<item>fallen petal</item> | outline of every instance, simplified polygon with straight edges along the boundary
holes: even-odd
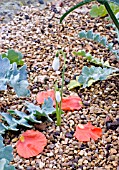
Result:
[[[38,103],[39,104],[43,104],[45,99],[48,99],[48,97],[51,97],[54,102],[55,102],[55,94],[54,90],[49,90],[47,91],[43,91],[38,93],[36,99]],[[54,103],[54,104],[55,104],[56,103]]]
[[[98,127],[93,126],[89,121],[86,125],[80,124],[76,127],[76,130],[74,134],[75,138],[79,140],[81,142],[85,142],[90,141],[90,139],[98,140],[97,139],[102,135],[102,129]]]
[[[62,108],[61,106],[62,110],[67,111],[69,111],[80,110],[82,106],[82,102],[80,97],[76,96],[68,96],[70,97],[64,98],[62,100]]]
[[[28,130],[22,134],[16,146],[17,152],[21,157],[28,158],[35,156],[42,152],[47,143],[47,139],[46,139],[45,135],[38,131],[30,130]]]

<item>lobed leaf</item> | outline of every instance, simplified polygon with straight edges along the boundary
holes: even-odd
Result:
[[[76,80],[71,80],[69,84],[68,85],[68,89],[71,90],[77,87],[80,87],[80,83]]]
[[[49,98],[44,100],[44,104],[42,105],[42,109],[38,106],[36,106],[32,103],[26,102],[26,106],[28,107],[27,110],[31,113],[33,113],[36,117],[40,118],[42,116],[48,117],[46,118],[50,121],[52,121],[52,120],[49,116],[49,114],[52,114],[55,110],[55,108],[53,106],[53,100],[49,97],[47,97]]]
[[[29,125],[27,120],[24,118],[27,117],[27,116],[28,115],[23,112],[16,110],[9,110],[8,112],[12,115],[18,116],[20,118],[18,119],[13,118],[12,120],[19,125],[24,126],[30,128],[32,128],[32,125]]]
[[[74,56],[75,55],[83,56],[84,58],[85,59],[91,63],[93,63],[100,66],[107,67],[111,67],[108,61],[106,61],[104,62],[102,57],[102,59],[98,58],[97,58],[93,56],[89,53],[87,53],[83,50],[79,50],[78,52],[73,52]]]
[[[53,107],[53,100],[49,97],[47,97],[49,98],[44,100],[44,104],[42,106],[42,113],[46,114],[45,115],[45,117],[46,117],[51,121],[53,120],[48,116],[57,110]]]
[[[17,52],[12,49],[9,49],[7,53],[3,53],[2,56],[2,58],[8,58],[11,64],[15,62],[18,64],[16,65],[20,65],[20,66],[24,64],[23,59],[22,61],[23,55],[19,52]]]
[[[81,85],[83,88],[91,86],[92,84],[93,83],[99,80],[105,80],[107,77],[108,76],[113,73],[117,71],[119,71],[119,69],[105,68],[98,67],[92,66],[90,68],[86,66],[84,66],[82,70],[82,72],[78,79],[78,81]]]
[[[13,87],[15,91],[18,96],[18,97],[23,96],[29,96],[30,94],[30,92],[27,87],[28,87],[27,75],[26,66],[26,65],[23,66],[18,69],[16,63],[10,64],[10,61],[6,58],[1,58],[0,56],[0,69],[1,67],[0,72],[0,90],[6,90],[7,86],[8,83],[11,87]]]
[[[13,158],[13,152],[12,154],[13,150],[12,147],[10,145],[6,146],[4,146],[3,142],[3,138],[0,134],[0,170],[15,170],[14,166],[10,165],[9,164],[10,160],[11,162]]]
[[[92,40],[100,44],[101,44],[107,48],[118,58],[119,54],[119,50],[113,50],[113,43],[108,43],[106,37],[103,37],[99,35],[101,34],[96,34],[91,31],[93,30],[89,30],[87,33],[85,30],[83,30],[79,32],[79,37],[82,38],[86,38],[90,40]]]
[[[13,150],[11,146],[7,146],[0,148],[0,159],[4,158],[8,160],[10,162],[13,158],[12,150]]]
[[[10,62],[7,58],[2,59],[1,55],[0,58],[0,80],[2,78],[6,78],[6,75],[9,71],[11,67]]]
[[[99,34],[92,33],[94,32],[91,30],[87,31],[87,32],[83,30],[83,31],[80,32],[79,35],[80,38],[86,38],[91,40],[95,40],[94,41],[99,43],[100,44],[101,44],[106,47],[108,48],[108,43],[106,37],[99,36],[101,35]]]
[[[15,167],[11,165],[9,165],[9,161],[3,158],[4,159],[0,159],[0,166],[1,170],[15,170]]]
[[[16,128],[17,124],[13,121],[13,117],[7,113],[1,112],[0,111],[0,116],[1,114],[3,118],[4,116],[4,121],[7,122],[8,126],[6,126],[2,124],[4,126],[5,130],[11,130],[16,131],[20,130]]]

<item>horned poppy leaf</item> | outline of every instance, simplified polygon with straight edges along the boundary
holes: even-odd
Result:
[[[81,142],[85,141],[84,142],[90,141],[90,139],[92,139],[97,140],[102,134],[102,129],[98,127],[93,126],[89,121],[86,125],[80,124],[76,127],[76,130],[74,134],[75,138],[79,140]]]
[[[43,91],[38,93],[36,99],[38,103],[39,104],[43,104],[45,99],[48,99],[48,97],[51,97],[54,102],[55,100],[55,94],[54,90],[49,90],[47,91]]]
[[[28,158],[35,156],[42,152],[47,143],[47,139],[46,139],[45,135],[38,131],[31,130],[27,130],[27,131],[23,133],[20,137],[19,141],[18,141],[16,146],[17,152],[21,157]]]
[[[62,98],[62,108],[61,106],[62,110],[66,111],[70,111],[77,110],[81,109],[82,105],[82,102],[80,97],[76,96],[68,96],[70,97]]]

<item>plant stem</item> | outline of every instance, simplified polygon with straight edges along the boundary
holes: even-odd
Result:
[[[66,16],[71,12],[77,8],[89,3],[93,1],[96,1],[94,0],[86,0],[82,1],[76,5],[71,8],[64,14],[63,15],[60,19],[60,24]]]
[[[59,112],[60,111],[59,108],[57,100],[56,103],[56,112],[57,122],[57,126],[60,126],[61,124],[61,116]]]
[[[57,100],[55,98],[56,106],[56,114],[57,122],[57,126],[60,126],[61,122],[61,116],[59,114],[59,108]],[[58,90],[57,84],[57,80],[55,83],[55,93],[56,95],[56,91]]]
[[[65,67],[66,61],[66,57],[65,53],[61,50],[58,52],[61,53],[63,55],[64,61],[63,69],[62,74],[62,79],[61,92],[60,90],[61,94],[61,100],[59,106],[57,118],[57,125],[60,126],[61,124],[61,111],[62,99],[63,93],[64,79]],[[58,105],[57,100],[56,102],[56,108]],[[57,111],[56,110],[56,112],[57,112]]]
[[[62,79],[61,92],[61,100],[62,98],[63,89],[64,83],[64,77],[65,67],[66,61],[66,57],[65,53],[61,50],[59,52],[63,55],[64,61],[63,69],[62,74]]]
[[[108,2],[106,1],[108,0],[97,0],[99,3],[104,5],[107,11],[114,23],[118,30],[119,30],[119,23],[112,10]]]

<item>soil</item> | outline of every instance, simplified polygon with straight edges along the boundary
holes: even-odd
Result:
[[[57,75],[52,69],[52,62],[58,49],[62,49],[67,53],[65,79],[65,85],[63,91],[63,96],[76,95],[81,97],[83,104],[82,109],[78,111],[66,112],[62,116],[62,122],[60,127],[56,125],[56,118],[53,123],[45,122],[38,126],[34,126],[34,129],[37,129],[44,133],[48,141],[48,143],[42,153],[35,157],[29,159],[25,159],[19,156],[16,151],[16,142],[22,132],[27,129],[21,128],[18,133],[10,132],[5,134],[5,144],[11,144],[14,149],[14,160],[10,163],[15,166],[16,170],[40,170],[38,169],[48,170],[117,170],[119,166],[118,157],[119,159],[119,152],[118,139],[119,127],[114,128],[107,122],[107,118],[110,117],[111,121],[114,122],[118,120],[119,116],[118,107],[119,101],[118,88],[119,90],[118,76],[112,76],[104,81],[98,81],[90,87],[82,89],[81,88],[77,88],[71,91],[68,90],[68,84],[70,80],[75,79],[76,75],[80,74],[83,67],[92,65],[86,61],[80,56],[74,56],[72,52],[83,49],[95,56],[109,61],[110,65],[117,68],[119,65],[115,57],[109,50],[98,44],[84,39],[79,39],[78,34],[81,30],[89,30],[93,28],[94,32],[99,32],[102,36],[106,36],[109,42],[113,42],[116,50],[119,46],[113,28],[107,25],[111,22],[105,18],[97,18],[95,19],[90,17],[89,13],[91,6],[91,4],[76,10],[66,17],[62,24],[59,24],[59,20],[63,13],[72,6],[76,4],[76,1],[65,0],[62,8],[56,2],[55,6],[49,3],[44,9],[40,10],[38,6],[22,6],[19,11],[13,18],[4,22],[1,19],[0,30],[0,53],[6,52],[10,48],[21,52],[24,56],[24,61],[27,65],[29,86],[32,95],[28,98],[18,98],[14,92],[10,87],[4,92],[0,92],[0,110],[5,112],[9,109],[17,109],[21,111],[25,110],[24,104],[25,100],[32,102],[37,105],[36,96],[38,92],[54,88],[54,83],[57,79],[61,85],[61,75],[62,67]],[[80,123],[85,124],[90,121],[95,126],[102,128],[103,132],[103,136],[96,141],[92,141],[86,143],[82,143],[76,140],[73,135],[77,125]],[[63,64],[61,59],[61,66]]]

